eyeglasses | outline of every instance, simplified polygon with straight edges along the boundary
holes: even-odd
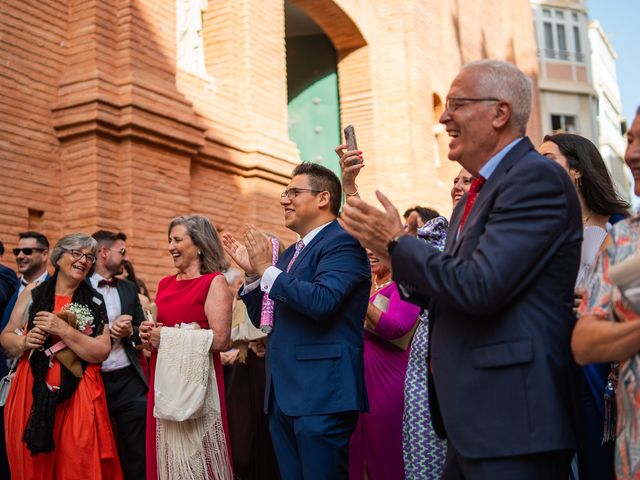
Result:
[[[16,256],[17,257],[20,253],[21,251],[25,256],[29,256],[35,251],[43,252],[44,251],[48,249],[44,248],[39,248],[34,247],[30,248],[15,248],[12,250],[15,257]]]
[[[324,190],[317,190],[305,188],[289,188],[280,194],[282,199],[287,198],[291,199],[296,197],[301,193],[306,191],[315,193],[319,193],[323,191]]]
[[[124,248],[117,249],[109,248],[109,250],[114,251],[120,253],[121,256],[125,257],[127,252],[126,248],[122,247]]]
[[[82,251],[73,249],[62,249],[65,251],[71,254],[71,255],[75,260],[79,260],[83,257],[85,257],[88,264],[94,264],[96,260],[96,256],[92,254],[88,253],[83,253]]]
[[[445,108],[448,113],[453,113],[459,108],[466,105],[473,103],[486,102],[498,102],[502,100],[495,98],[479,98],[457,97],[448,97],[445,104]]]

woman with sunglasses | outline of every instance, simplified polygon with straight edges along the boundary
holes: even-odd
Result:
[[[53,277],[36,287],[28,286],[19,297],[8,324],[0,337],[0,341],[9,357],[21,356],[4,410],[7,451],[12,477],[23,479],[47,479],[70,478],[87,475],[94,479],[121,479],[122,475],[109,420],[105,392],[100,373],[100,364],[110,353],[109,329],[105,327],[106,312],[102,298],[85,280],[95,261],[97,242],[86,234],[76,233],[61,238],[51,252],[51,262],[55,269]]]

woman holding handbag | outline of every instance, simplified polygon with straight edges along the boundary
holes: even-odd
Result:
[[[110,424],[104,388],[100,372],[100,364],[110,353],[109,329],[105,327],[106,314],[101,296],[85,280],[95,260],[97,245],[94,239],[84,233],[63,236],[51,251],[51,261],[55,269],[52,277],[35,288],[27,287],[19,297],[8,324],[0,338],[3,347],[10,357],[20,357],[4,410],[7,451],[12,477],[23,479],[57,479],[76,478],[89,471],[95,479],[122,479],[122,474]]]

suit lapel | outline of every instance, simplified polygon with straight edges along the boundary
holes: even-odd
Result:
[[[528,137],[525,137],[513,147],[502,160],[486,182],[481,190],[471,211],[463,229],[452,247],[453,249],[452,254],[456,255],[462,243],[469,226],[473,224],[477,216],[478,212],[482,211],[493,196],[493,192],[501,182],[504,176],[516,162],[528,152],[534,148]],[[461,214],[459,214],[456,224],[456,230],[450,230],[455,240],[457,230]],[[466,204],[467,194],[464,198]],[[455,210],[460,212],[460,208]]]
[[[319,232],[315,236],[308,245],[305,246],[300,253],[289,271],[290,274],[301,264],[314,246],[323,238],[325,234],[338,227],[338,223],[336,219]],[[294,249],[295,252],[295,246]],[[285,266],[286,269],[286,263]]]

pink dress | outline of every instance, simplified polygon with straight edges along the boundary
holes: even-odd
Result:
[[[179,323],[196,323],[202,328],[210,328],[204,310],[206,298],[213,278],[221,273],[217,272],[203,275],[196,278],[185,280],[177,280],[175,275],[166,277],[160,280],[155,303],[158,308],[158,315],[157,322],[167,326],[174,326]],[[158,479],[156,449],[156,420],[153,415],[154,403],[154,390],[155,370],[157,358],[157,350],[153,350],[150,363],[150,377],[147,413],[146,452],[147,480],[154,480]],[[223,425],[228,449],[230,444],[228,430],[222,367],[219,354],[214,352],[213,358],[220,401]],[[229,450],[229,457],[231,460],[231,454]]]
[[[365,469],[370,480],[383,479],[404,480],[404,469],[402,445],[402,423],[404,407],[404,383],[410,349],[404,351],[384,339],[397,339],[411,330],[420,312],[420,307],[401,300],[395,283],[391,283],[377,292],[370,300],[371,302],[378,294],[389,298],[387,311],[382,314],[375,329],[376,335],[365,330],[364,349],[365,381],[370,405],[370,412],[360,414],[356,429],[350,441],[349,464],[349,479],[354,480],[363,480]]]

